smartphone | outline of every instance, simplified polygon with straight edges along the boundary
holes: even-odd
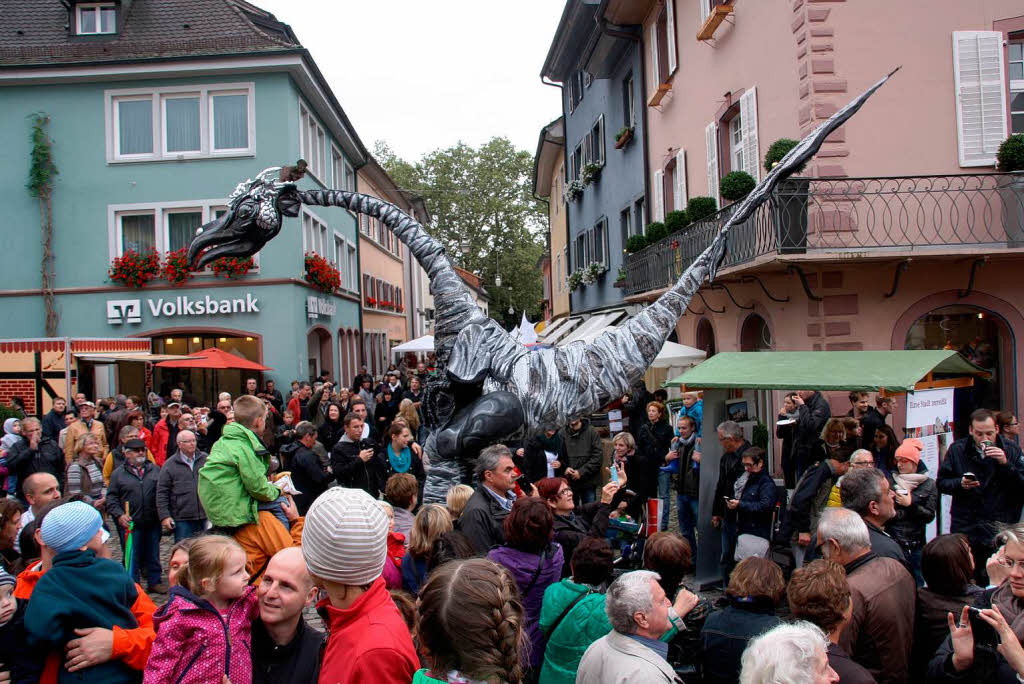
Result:
[[[971,472],[966,472],[963,474],[963,478],[969,481],[977,481],[977,478],[975,474]]]
[[[1000,644],[999,636],[994,627],[987,622],[981,617],[979,609],[972,607],[969,610],[969,618],[972,632],[975,644],[994,647]]]
[[[610,481],[618,485],[619,481],[618,470],[617,464],[613,463],[610,468]]]

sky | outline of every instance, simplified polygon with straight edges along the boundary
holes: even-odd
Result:
[[[508,137],[516,147],[534,153],[541,128],[561,114],[560,89],[542,83],[539,75],[565,3],[560,0],[517,0],[503,3],[487,0],[252,0],[253,4],[275,14],[280,21],[290,24],[302,44],[310,51],[366,147],[372,151],[375,140],[385,140],[399,156],[414,162],[426,153],[462,142],[476,146],[498,135]]]

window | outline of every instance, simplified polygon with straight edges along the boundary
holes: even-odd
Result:
[[[167,247],[168,251],[175,251],[183,248],[187,248],[196,234],[196,230],[202,225],[202,212],[193,210],[176,210],[165,213],[168,242]]]
[[[250,83],[200,86],[177,86],[154,89],[122,89],[106,91],[107,162],[169,160],[220,156],[254,155],[254,86]]]
[[[623,81],[623,125],[630,128],[635,128],[635,107],[634,109],[635,100],[633,76],[631,72]]]
[[[331,155],[332,177],[333,187],[340,190],[344,190],[347,180],[345,176],[345,164],[344,159],[340,151],[332,144],[331,147]]]
[[[341,287],[345,287],[347,279],[346,271],[347,257],[346,243],[343,237],[336,232],[334,235],[334,245],[333,260],[336,266],[339,270],[340,280]]]
[[[160,254],[185,248],[190,244],[200,226],[225,214],[224,200],[176,201],[154,204],[108,205],[110,258],[121,256],[127,249],[139,252],[155,249]],[[254,265],[258,266],[258,253],[254,258]]]
[[[1009,43],[1008,48],[1009,56],[1008,65],[1010,84],[1010,105],[1012,133],[1024,133],[1024,42],[1015,41]]]
[[[87,35],[110,34],[116,33],[116,9],[114,3],[94,3],[90,4],[80,4],[76,6],[77,35]]]
[[[621,243],[623,247],[623,252],[626,252],[626,244],[631,236],[633,235],[633,210],[632,205],[623,209],[620,213],[620,225]]]
[[[575,268],[579,269],[585,266],[589,263],[588,244],[588,238],[587,233],[582,233],[576,237],[576,259]]]
[[[584,162],[584,141],[581,141],[576,147],[571,158],[570,175],[570,180],[580,180],[582,173],[582,169]]]
[[[744,147],[742,123],[742,116],[738,114],[733,117],[729,123],[729,157],[731,170],[744,170]]]
[[[345,161],[344,166],[346,182],[343,189],[350,192],[356,192],[356,175],[352,166],[349,162]]]
[[[302,217],[303,231],[303,248],[304,252],[314,252],[330,260],[332,254],[331,247],[328,242],[328,227],[324,222],[307,210],[303,209]]]
[[[643,196],[634,202],[634,215],[633,226],[634,234],[640,234],[644,232],[645,226],[645,202]]]
[[[306,160],[310,171],[316,178],[322,182],[326,181],[325,162],[325,149],[326,135],[323,129],[305,107],[300,105],[300,151],[302,158]]]
[[[592,238],[591,261],[599,263],[606,267],[608,266],[608,257],[607,242],[608,238],[607,231],[607,219],[601,218],[595,225],[591,232]]]
[[[655,92],[660,84],[669,82],[677,67],[674,13],[674,0],[667,0],[664,7],[656,20],[649,28],[650,62],[650,71],[652,79],[651,90]]]
[[[604,116],[602,115],[594,123],[588,136],[589,144],[589,152],[588,163],[604,164],[605,158],[604,125]]]
[[[569,110],[571,114],[580,103],[584,96],[584,71],[577,71],[570,77],[568,93],[569,101]]]
[[[153,213],[144,214],[122,214],[119,218],[120,235],[119,254],[131,251],[139,253],[147,252],[152,249],[156,249],[156,240],[155,217]]]
[[[994,164],[998,147],[1007,136],[1007,106],[1004,75],[1003,42],[1004,33],[997,31],[953,31],[953,73],[957,120],[959,166],[990,166]],[[1007,63],[1013,73],[1017,71],[1014,58],[1019,54],[1011,42]],[[1015,85],[1024,85],[1011,74],[1010,84],[1011,94]],[[1019,105],[1012,102],[1011,109]]]
[[[358,292],[359,287],[358,278],[359,269],[358,268],[358,259],[356,246],[348,242],[347,247],[348,282],[347,289],[353,292]]]

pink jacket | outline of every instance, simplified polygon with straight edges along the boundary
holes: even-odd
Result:
[[[168,603],[157,612],[154,619],[157,633],[144,674],[144,684],[163,684],[171,682],[185,684],[221,684],[223,675],[227,675],[233,684],[252,684],[251,651],[251,626],[258,613],[256,588],[251,586],[231,605],[225,621],[213,605],[179,586],[172,587]]]

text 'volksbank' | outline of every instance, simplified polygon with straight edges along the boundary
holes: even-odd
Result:
[[[195,299],[187,296],[178,296],[171,300],[161,298],[145,300],[152,317],[219,315],[238,313],[259,313],[258,299],[247,293],[245,298],[215,299],[209,296]],[[141,300],[107,300],[108,323],[141,323]]]

